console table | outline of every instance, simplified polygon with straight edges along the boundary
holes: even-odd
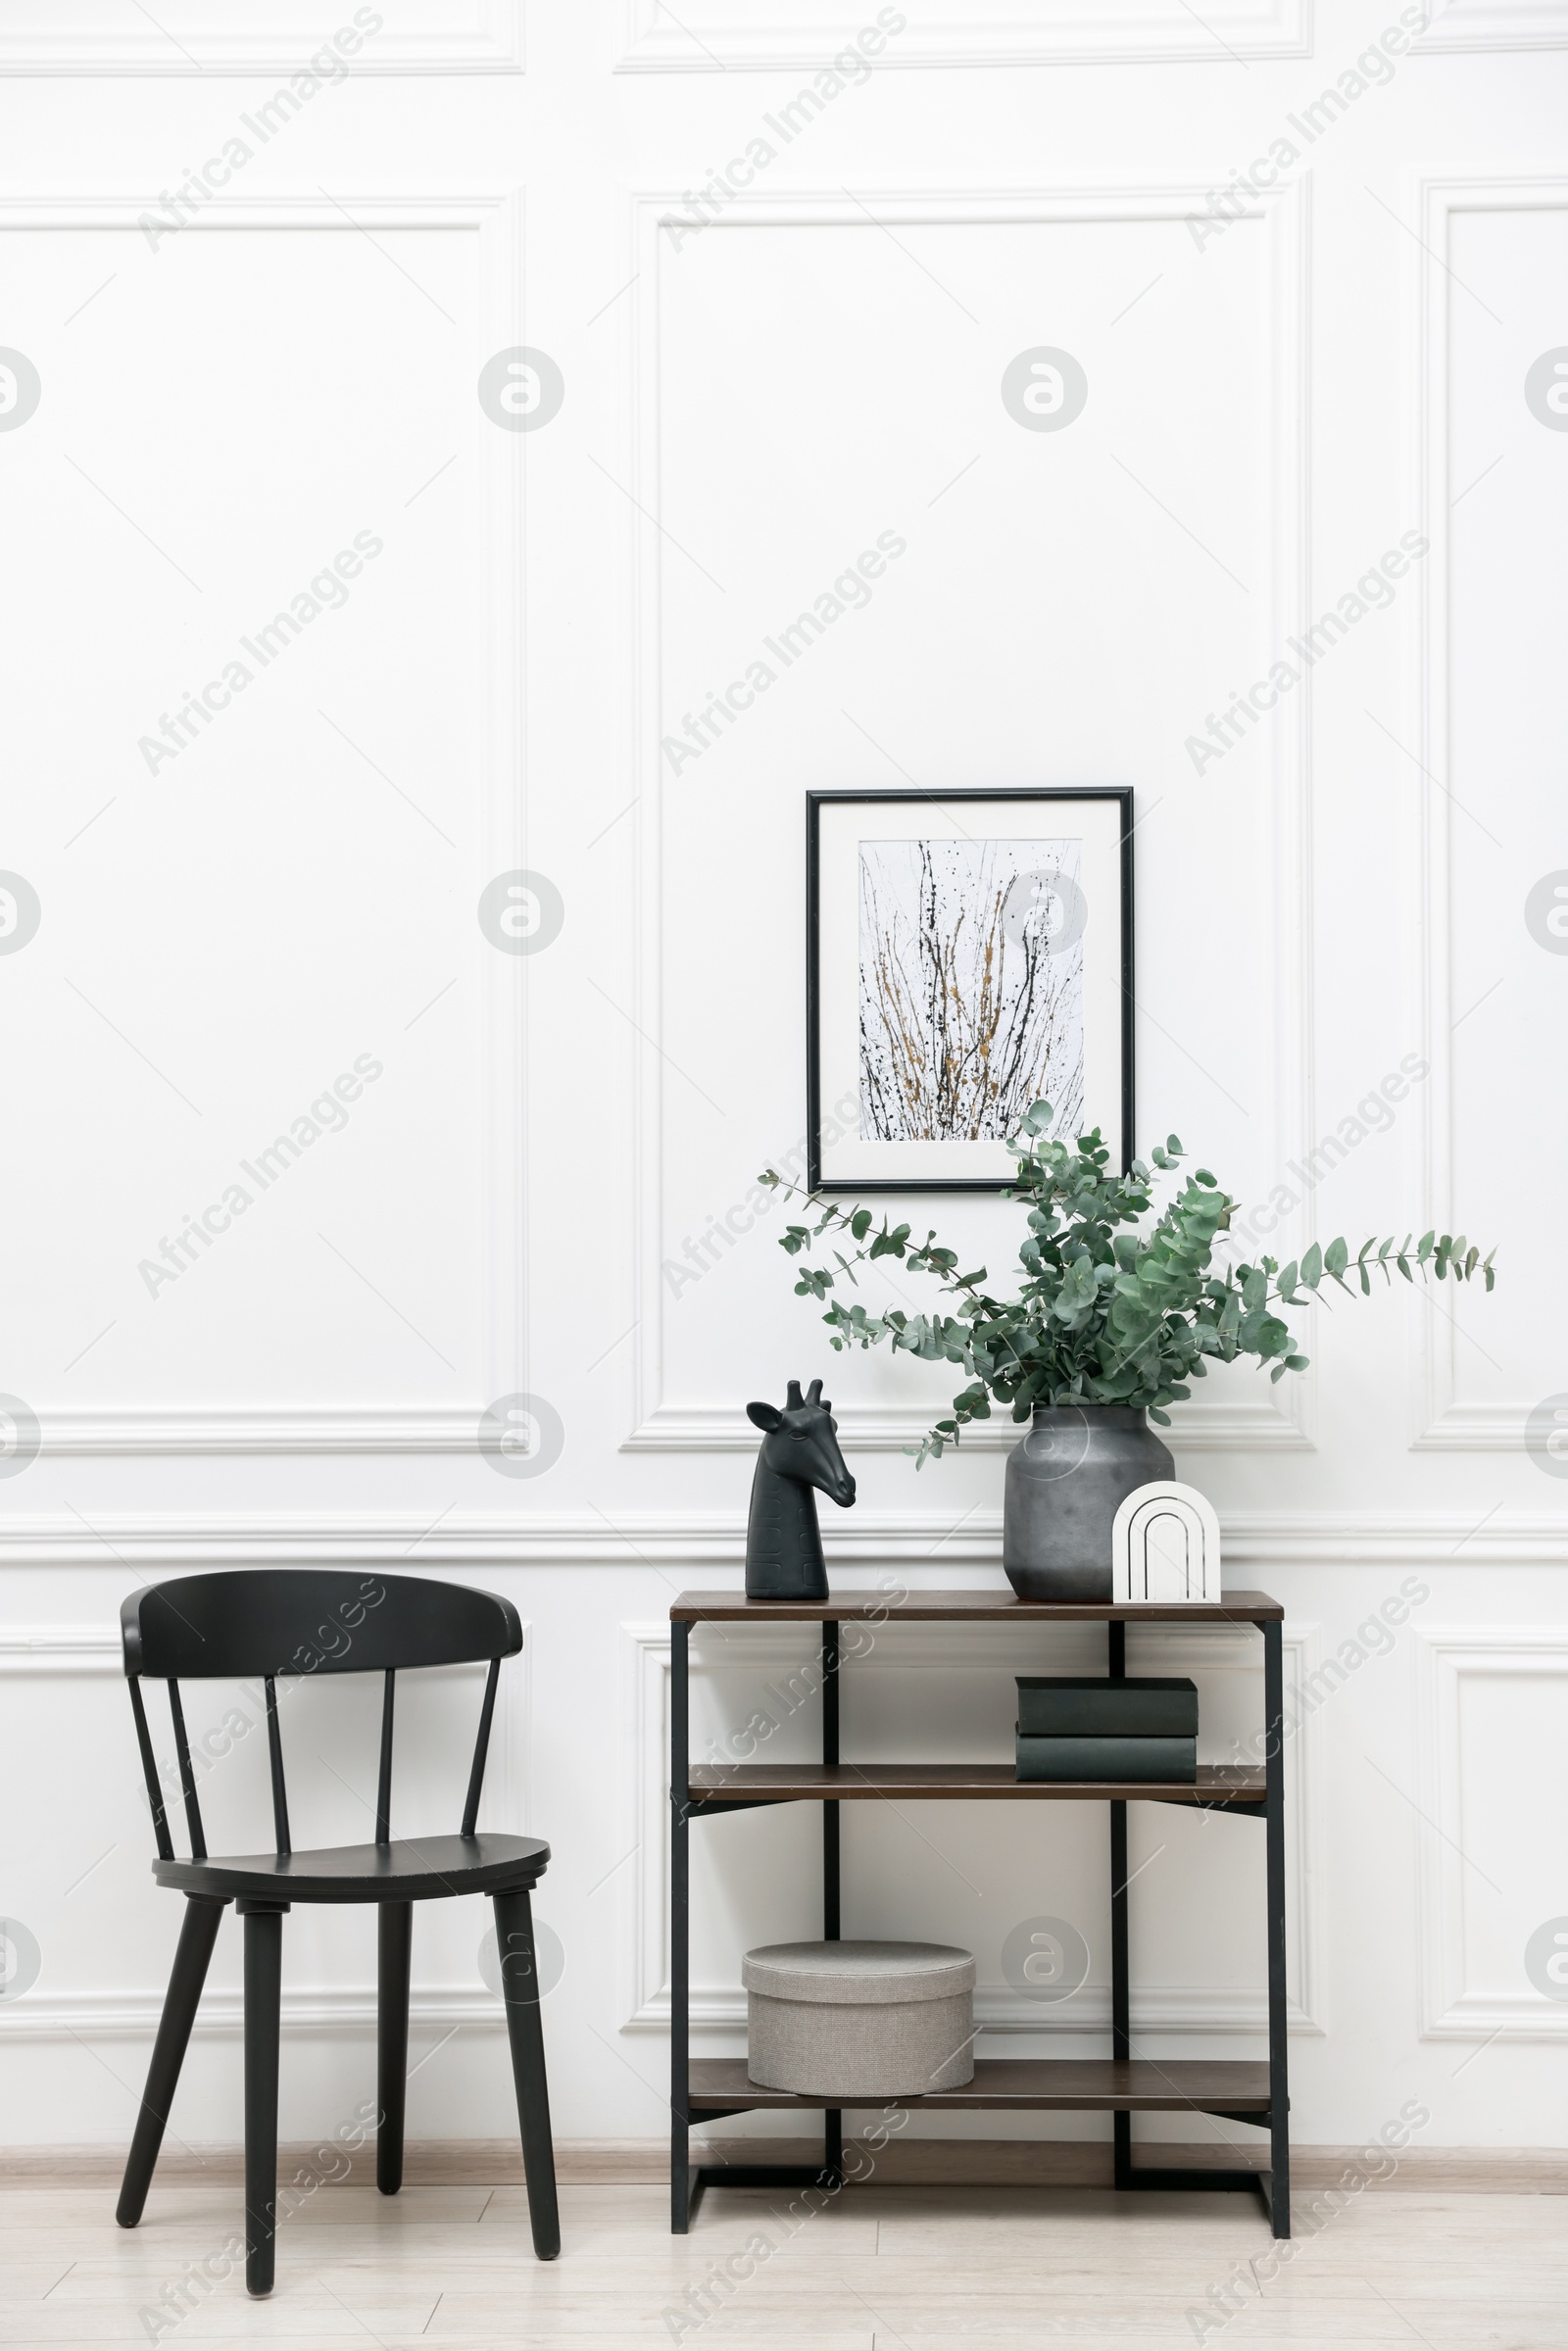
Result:
[[[959,2089],[876,2103],[912,2109],[1106,2111],[1113,2115],[1115,2186],[1124,2189],[1249,2189],[1262,2194],[1277,2238],[1290,2234],[1286,1989],[1282,1607],[1263,1593],[1237,1591],[1205,1603],[1041,1603],[993,1590],[908,1592],[846,1592],[824,1602],[760,1601],[728,1592],[683,1593],[671,1607],[671,2227],[684,2234],[703,2190],[710,2185],[843,2187],[842,2110],[820,2097],[764,2089],[749,2082],[746,2059],[690,2059],[689,1836],[691,1820],[794,1800],[821,1803],[823,1827],[823,1937],[841,1937],[840,1803],[872,1799],[1107,1802],[1110,1828],[1112,2054],[1108,2059],[977,2060],[972,2082]],[[839,1628],[845,1621],[880,1625],[892,1619],[904,1624],[1104,1622],[1108,1632],[1108,1674],[1124,1677],[1126,1623],[1250,1626],[1261,1632],[1266,1739],[1263,1767],[1199,1765],[1196,1783],[1019,1783],[1010,1764],[854,1763],[839,1756]],[[1129,1801],[1180,1803],[1260,1819],[1265,1827],[1268,2008],[1268,2062],[1134,2060],[1130,2033],[1126,1808]],[[693,1624],[802,1623],[820,1625],[823,1700],[821,1762],[693,1766],[689,1754],[689,1640]],[[1220,2169],[1134,2165],[1130,2135],[1133,2111],[1198,2111],[1269,2130],[1269,2168]],[[822,2165],[693,2166],[689,2131],[745,2110],[824,2114]]]

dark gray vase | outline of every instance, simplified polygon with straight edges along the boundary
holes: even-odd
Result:
[[[1174,1456],[1149,1427],[1144,1408],[1094,1404],[1083,1406],[1036,1406],[1030,1431],[1006,1459],[1003,1565],[1019,1597],[1037,1600],[1110,1600],[1112,1591],[1111,1533],[1116,1510],[1127,1495],[1146,1483],[1175,1477]]]

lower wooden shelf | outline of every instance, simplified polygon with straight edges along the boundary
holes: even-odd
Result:
[[[867,2109],[893,2105],[913,2110],[1101,2110],[1253,2112],[1265,2117],[1269,2108],[1269,2069],[1266,2063],[1199,2060],[1165,2061],[1100,2059],[1046,2060],[1030,2059],[977,2060],[972,2082],[953,2090],[900,2099],[851,2101],[764,2088],[750,2082],[745,2058],[693,2060],[689,2066],[690,2110],[694,2123],[706,2112],[750,2109],[811,2111],[850,2104]]]

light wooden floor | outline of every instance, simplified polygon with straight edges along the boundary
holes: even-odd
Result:
[[[801,2346],[804,2351],[1187,2351],[1198,2340],[1238,2351],[1278,2343],[1346,2351],[1393,2345],[1568,2351],[1568,2196],[1368,2191],[1308,2236],[1300,2198],[1297,2254],[1261,2290],[1250,2266],[1273,2249],[1262,2212],[1250,2198],[1215,2194],[1116,2197],[1104,2190],[874,2186],[849,2190],[816,2217],[790,2221],[788,2192],[710,2192],[685,2241],[668,2236],[666,2191],[653,2186],[567,2185],[563,2191],[564,2253],[553,2266],[532,2260],[521,2187],[410,2186],[394,2201],[356,2184],[322,2188],[280,2234],[275,2294],[252,2303],[238,2273],[195,2295],[184,2317],[160,2299],[242,2226],[237,2182],[176,2180],[155,2184],[143,2226],[131,2234],[115,2227],[112,2188],[6,2183],[0,2190],[0,2345],[163,2342],[188,2351],[251,2340],[310,2346],[512,2343],[536,2351],[580,2351],[587,2345]],[[728,2261],[754,2272],[702,2310],[687,2294]]]

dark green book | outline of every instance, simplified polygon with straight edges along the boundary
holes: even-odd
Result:
[[[1184,1678],[1017,1677],[1019,1733],[1038,1736],[1196,1738],[1199,1727],[1198,1691],[1192,1680]]]
[[[1131,1782],[1193,1783],[1197,1775],[1196,1737],[1032,1736],[1020,1731],[1016,1739],[1016,1778],[1021,1782]]]

